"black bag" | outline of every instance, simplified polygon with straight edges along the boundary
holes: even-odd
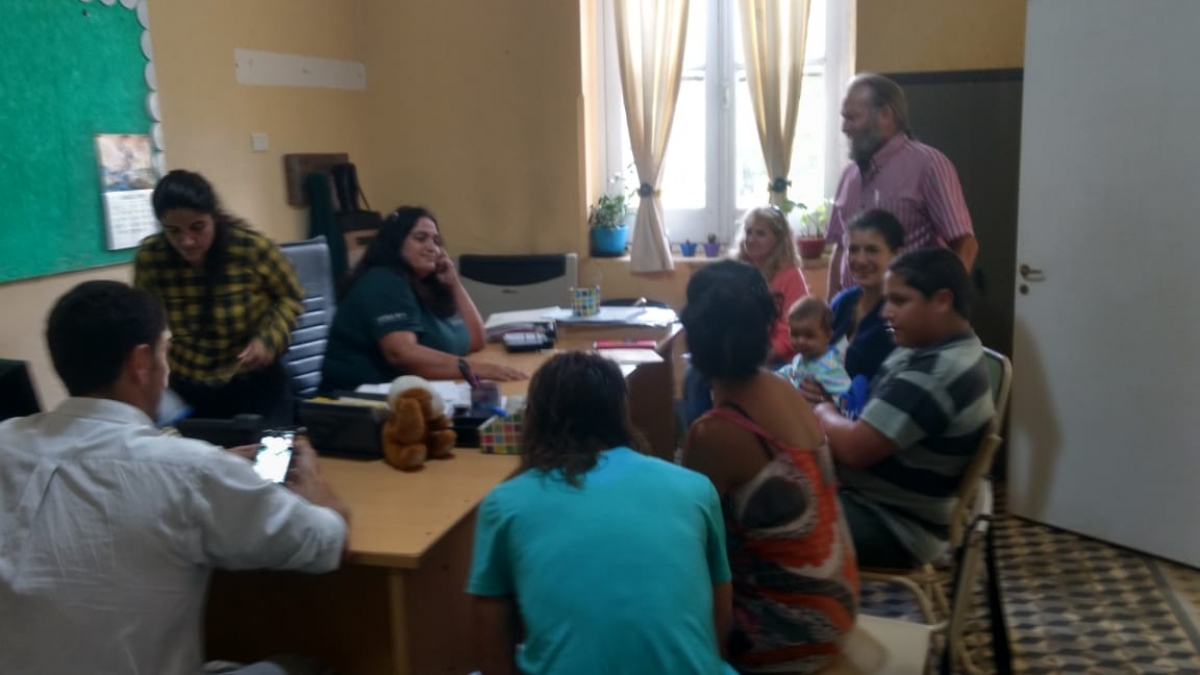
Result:
[[[383,406],[344,404],[333,401],[304,400],[299,403],[299,421],[307,430],[314,449],[321,455],[372,460],[383,458],[382,439],[382,427],[389,414],[389,410]]]

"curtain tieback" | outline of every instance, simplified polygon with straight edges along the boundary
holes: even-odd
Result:
[[[656,189],[648,183],[642,183],[636,192],[640,197],[644,198],[653,196],[656,197],[661,195],[661,190]]]
[[[772,180],[768,187],[769,191],[773,193],[783,194],[787,192],[788,187],[793,183],[785,177],[779,176]]]

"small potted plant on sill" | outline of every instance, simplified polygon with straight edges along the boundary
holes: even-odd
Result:
[[[707,257],[714,258],[718,256],[720,251],[720,244],[715,233],[708,234],[707,240],[704,245],[704,250]]]
[[[698,244],[689,239],[687,239],[679,245],[681,253],[685,257],[690,258],[695,256]]]
[[[813,260],[822,258],[826,248],[825,229],[831,206],[829,201],[825,201],[814,208],[808,209],[800,205],[799,214],[793,221],[797,236],[796,241],[799,254],[802,260]]]
[[[619,257],[625,253],[628,233],[626,197],[621,194],[607,194],[601,196],[591,208],[589,215],[591,254],[596,257]]]

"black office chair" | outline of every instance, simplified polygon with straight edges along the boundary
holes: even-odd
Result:
[[[6,359],[0,359],[0,421],[15,417],[23,417],[41,412],[40,404],[29,373],[26,362]]]
[[[310,398],[315,395],[320,382],[323,357],[336,306],[335,292],[329,248],[323,235],[312,239],[282,244],[279,248],[290,260],[305,291],[304,311],[297,319],[297,325],[292,334],[292,343],[281,360],[292,381],[293,391],[298,398]]]

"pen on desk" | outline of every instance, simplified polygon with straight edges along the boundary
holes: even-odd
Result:
[[[473,373],[468,363],[465,359],[459,359],[458,368],[464,379],[472,389],[476,389],[480,386],[480,381],[477,375]]]

